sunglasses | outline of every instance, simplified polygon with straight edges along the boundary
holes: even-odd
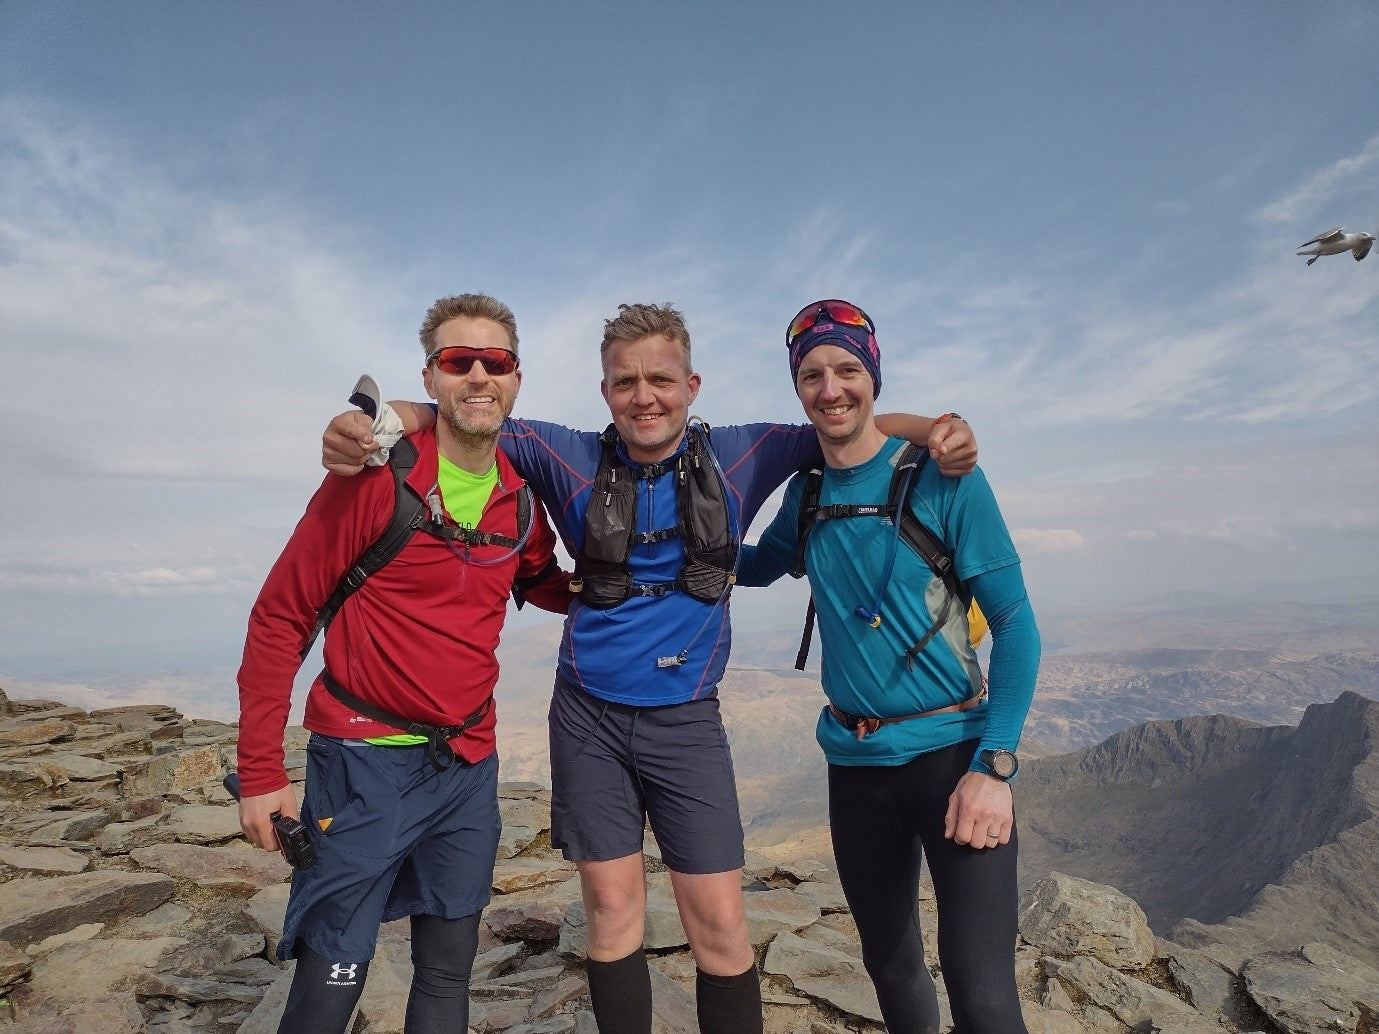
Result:
[[[875,328],[871,319],[862,309],[846,301],[834,299],[829,299],[811,303],[803,308],[790,323],[787,330],[787,346],[792,345],[796,338],[801,334],[822,322],[827,322],[864,327],[871,333],[875,334]]]
[[[456,376],[468,375],[475,361],[481,363],[485,372],[491,376],[512,374],[519,364],[518,356],[513,352],[499,348],[486,348],[480,349],[461,346],[449,346],[437,350],[427,356],[427,365],[435,364],[438,369],[444,373]]]

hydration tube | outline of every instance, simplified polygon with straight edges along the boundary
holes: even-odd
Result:
[[[457,547],[451,539],[444,539],[452,554],[463,563],[478,567],[494,567],[505,563],[524,549],[531,535],[535,520],[533,519],[519,537],[516,546],[492,558],[482,558],[472,555],[468,542],[463,550]],[[425,499],[433,521],[440,525],[445,525],[445,513],[437,481],[427,493]]]
[[[726,477],[709,442],[709,427],[701,418],[690,416],[687,427],[696,426],[702,429],[705,445],[703,451],[708,457],[719,480],[728,517],[729,529],[736,544],[733,568],[725,582],[725,587],[711,607],[702,624],[682,650],[674,655],[658,657],[656,661],[657,668],[677,667],[685,663],[692,648],[706,630],[718,607],[723,604],[735,583],[742,547],[740,529],[733,527],[733,517]]]
[[[873,629],[881,627],[880,608],[892,576],[901,534],[901,513],[898,511],[890,516],[893,523],[893,533],[888,549],[884,572],[875,602],[871,608],[859,603],[854,609],[854,615],[865,621]],[[909,495],[910,484],[918,468],[918,464],[912,464],[905,476],[905,480],[897,497],[897,506],[904,506]]]

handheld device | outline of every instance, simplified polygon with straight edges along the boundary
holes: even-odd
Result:
[[[317,862],[317,853],[306,827],[295,818],[287,817],[278,812],[273,812],[269,817],[284,857],[292,868],[304,870],[312,867]],[[241,786],[237,772],[230,772],[222,781],[225,788],[237,802],[241,797]]]

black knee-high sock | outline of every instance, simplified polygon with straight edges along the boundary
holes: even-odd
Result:
[[[696,969],[696,1003],[701,1034],[763,1034],[763,1015],[759,976],[755,965],[743,973],[733,976],[718,976]]]
[[[369,963],[336,963],[321,957],[298,938],[295,944],[296,966],[286,1005],[277,1034],[344,1034],[364,987]]]
[[[480,913],[451,921],[431,915],[413,916],[411,920],[411,955],[413,963],[413,977],[406,1011],[405,1028],[408,1034],[447,1034],[467,1029],[469,1014],[469,983],[478,944]]]
[[[652,1001],[649,969],[643,949],[639,948],[625,958],[610,962],[587,960],[586,965],[592,1005],[600,1034],[650,1034],[652,1023]]]

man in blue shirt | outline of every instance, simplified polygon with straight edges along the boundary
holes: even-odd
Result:
[[[829,703],[821,712],[815,733],[828,761],[830,823],[839,875],[861,937],[864,959],[891,1034],[932,1034],[940,1029],[936,989],[925,966],[917,906],[921,861],[928,858],[939,914],[939,954],[956,1028],[970,1034],[1019,1034],[1024,1031],[1013,973],[1017,916],[1016,837],[1010,781],[1019,765],[1014,754],[1034,690],[1040,641],[1021,575],[1019,559],[989,486],[979,469],[960,479],[944,478],[921,451],[908,506],[951,556],[962,597],[970,591],[989,620],[992,639],[989,686],[985,685],[967,636],[966,603],[901,536],[901,515],[887,513],[892,478],[906,442],[885,436],[872,419],[881,383],[879,351],[871,318],[845,300],[823,300],[803,308],[787,330],[790,367],[803,408],[816,431],[826,464],[817,503],[825,518],[807,526],[804,558],[817,612],[823,651],[822,684]],[[788,485],[783,506],[755,547],[743,547],[738,582],[762,586],[795,569],[801,533],[800,514],[808,474],[799,474]]]

